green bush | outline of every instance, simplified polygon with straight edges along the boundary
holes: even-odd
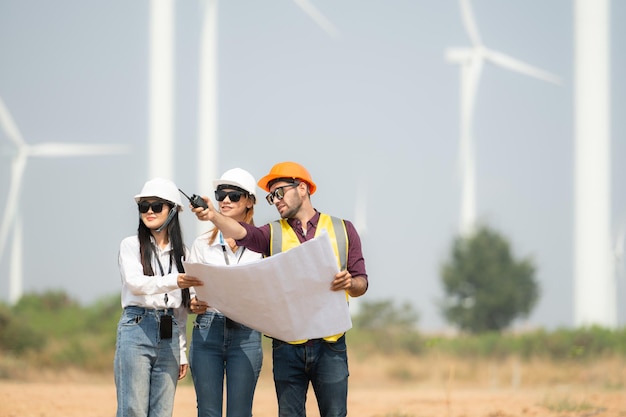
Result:
[[[354,319],[354,327],[347,335],[351,352],[359,356],[380,353],[387,355],[404,353],[414,355],[442,354],[466,359],[501,358],[516,356],[526,360],[537,358],[561,361],[589,361],[602,357],[626,356],[626,328],[614,330],[597,327],[573,329],[559,329],[549,332],[543,329],[519,334],[493,332],[481,334],[463,334],[449,337],[424,335],[414,326],[418,315],[406,304],[398,308],[388,301],[380,302],[363,303],[361,314]],[[121,311],[119,294],[106,296],[87,306],[82,306],[61,292],[49,292],[41,294],[28,294],[14,307],[0,304],[0,351],[7,354],[0,357],[10,357],[37,366],[56,368],[72,366],[94,371],[110,371],[114,355],[117,324]],[[191,337],[194,315],[190,315],[186,334]],[[271,350],[270,339],[264,338],[264,349]]]
[[[39,351],[45,346],[47,337],[43,332],[33,329],[30,323],[21,319],[18,315],[13,314],[8,306],[4,305],[0,305],[0,351],[8,352],[14,354],[22,354],[28,351]]]
[[[61,338],[73,335],[83,331],[86,326],[86,318],[84,314],[84,310],[77,301],[73,300],[66,293],[59,291],[48,291],[42,294],[37,294],[33,293],[24,295],[17,304],[13,307],[12,311],[16,317],[19,317],[21,322],[29,323],[31,327],[37,331],[42,332],[53,338]]]

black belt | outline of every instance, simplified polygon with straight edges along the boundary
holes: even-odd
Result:
[[[127,306],[123,309],[126,311],[134,314],[143,315],[151,313],[155,313],[157,315],[174,315],[174,309],[172,308],[155,309],[151,308],[135,306]]]

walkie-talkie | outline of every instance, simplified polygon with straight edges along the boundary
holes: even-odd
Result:
[[[209,208],[208,207],[207,203],[199,196],[193,193],[191,197],[190,197],[186,195],[183,191],[179,189],[179,190],[189,201],[194,208],[201,207],[205,209]]]

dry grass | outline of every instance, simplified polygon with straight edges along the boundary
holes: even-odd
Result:
[[[526,361],[513,357],[502,359],[468,359],[432,354],[417,356],[404,353],[391,355],[375,354],[362,354],[350,352],[349,361],[351,376],[351,384],[358,384],[363,387],[380,385],[430,387],[502,389],[535,388],[566,386],[613,390],[623,390],[626,386],[626,359],[617,357],[588,361],[565,360],[559,362],[537,359]],[[0,360],[0,379],[27,381],[58,381],[60,378],[65,381],[92,380],[110,380],[113,376],[108,372],[87,372],[79,368],[66,367],[62,370],[52,368],[46,369],[30,367],[28,360],[18,359],[9,355],[1,355]],[[271,352],[267,348],[264,353],[264,361],[261,379],[271,383]],[[191,383],[190,379],[183,383]]]
[[[414,356],[399,354],[392,357],[377,355],[350,360],[351,376],[358,381],[384,381],[389,384],[409,384],[426,387],[439,386],[453,386],[461,388],[476,387],[495,389],[505,388],[515,389],[523,387],[535,388],[561,386],[591,387],[595,388],[620,390],[626,388],[626,360],[622,358],[608,358],[586,362],[572,360],[560,362],[536,359],[529,361],[523,361],[515,357],[502,360],[449,358],[437,355]]]
[[[536,360],[525,362],[512,358],[498,361],[450,358],[440,356],[380,355],[364,355],[350,354],[350,384],[349,405],[350,415],[377,417],[420,417],[424,416],[465,417],[564,416],[578,417],[595,415],[626,417],[626,401],[623,394],[626,378],[626,367],[623,359],[607,359],[584,363],[572,361],[557,363]],[[29,370],[26,366],[18,381],[0,381],[0,417],[61,417],[109,416],[115,413],[115,390],[111,373],[89,374],[74,369],[61,372]],[[271,352],[267,352],[255,399],[254,417],[277,416],[277,410],[271,371]],[[174,417],[195,415],[195,394],[189,376],[178,388]],[[309,417],[318,415],[314,394],[310,392],[307,407]],[[6,366],[6,358],[0,358],[0,364]]]

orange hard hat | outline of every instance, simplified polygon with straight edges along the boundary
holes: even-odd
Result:
[[[259,187],[269,192],[269,183],[274,180],[283,178],[294,179],[298,179],[307,183],[309,187],[309,193],[312,194],[316,191],[316,186],[306,168],[299,164],[294,162],[282,162],[274,165],[271,169],[269,174],[261,178],[258,182]]]

